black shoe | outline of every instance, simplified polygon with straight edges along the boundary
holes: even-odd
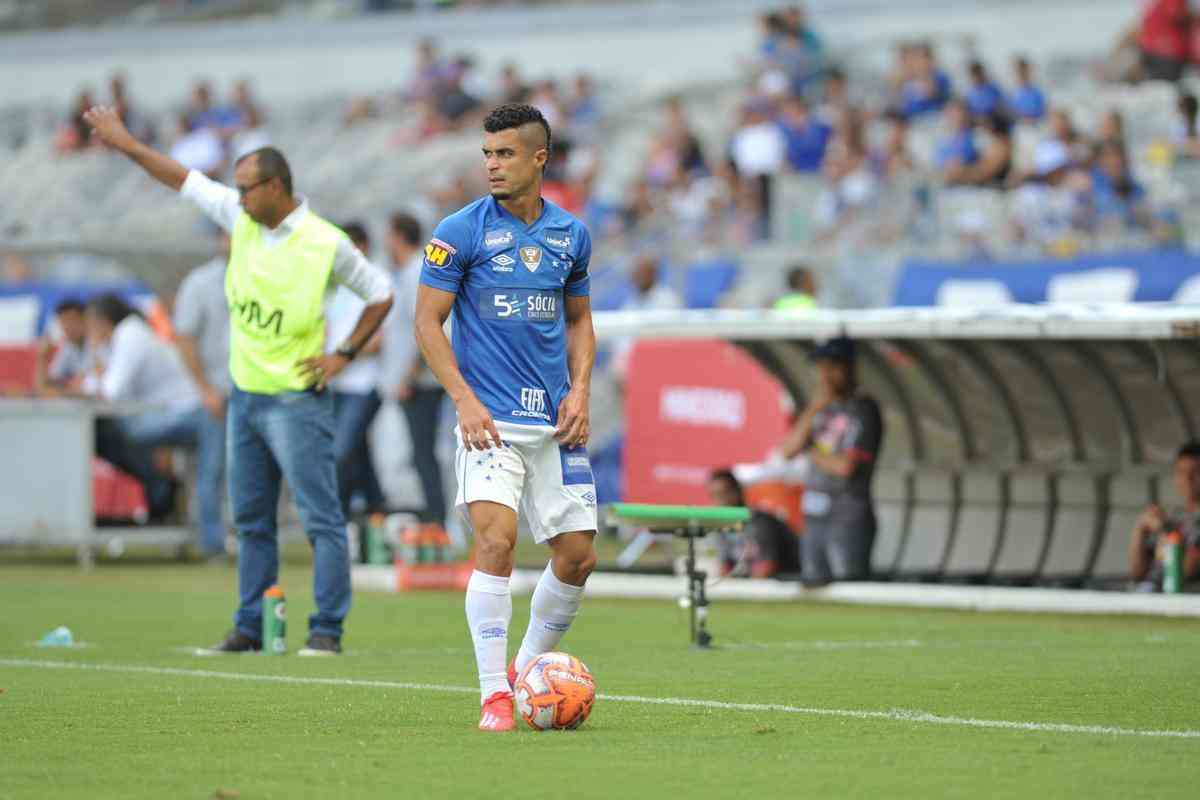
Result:
[[[262,651],[262,642],[258,639],[254,639],[235,629],[228,634],[223,641],[209,648],[203,648],[197,651],[197,655],[215,655],[238,654]]]
[[[314,633],[309,636],[304,648],[298,651],[298,656],[332,656],[342,653],[340,640],[332,636]]]

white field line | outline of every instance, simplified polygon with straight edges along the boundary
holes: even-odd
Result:
[[[806,707],[781,704],[737,703],[701,699],[599,694],[598,699],[615,702],[697,708],[728,711],[765,712],[827,717],[1032,732],[1163,738],[1200,739],[1200,730],[1163,730],[1126,728],[1117,726],[995,720],[943,715],[904,709],[879,711]],[[0,659],[0,666],[40,669],[54,669],[218,679],[297,685],[318,685],[467,694],[477,694],[478,688],[423,683],[256,674],[162,667],[21,659]]]
[[[915,648],[926,646],[926,643],[915,639],[904,639],[902,640],[802,640],[771,642],[752,642],[720,643],[719,648],[725,650],[793,649],[800,650],[813,650],[874,649]]]

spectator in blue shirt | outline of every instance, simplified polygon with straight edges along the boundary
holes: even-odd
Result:
[[[954,98],[946,106],[944,115],[949,134],[938,142],[935,153],[935,164],[945,179],[958,169],[974,165],[980,157],[974,140],[972,120],[965,102],[959,98]]]
[[[970,86],[966,95],[966,102],[970,113],[976,117],[986,117],[1003,109],[1004,102],[1003,93],[997,84],[991,80],[983,63],[975,59],[969,66]]]
[[[780,105],[776,123],[786,139],[786,156],[789,166],[797,172],[814,173],[819,171],[825,154],[825,150],[832,133],[832,128],[812,114],[808,105],[801,97],[789,96]]]
[[[1016,57],[1014,61],[1014,69],[1017,85],[1009,97],[1007,103],[1009,111],[1013,114],[1017,121],[1038,122],[1046,115],[1046,104],[1045,97],[1041,89],[1034,84],[1031,64],[1025,57]]]
[[[1129,168],[1126,152],[1122,144],[1114,140],[1106,140],[1099,146],[1095,166],[1090,170],[1091,196],[1091,208],[1096,222],[1102,224],[1117,222],[1129,227],[1137,227],[1146,224],[1147,220],[1144,204],[1145,190],[1134,178]]]
[[[910,47],[902,57],[905,64],[906,77],[900,89],[899,109],[908,119],[941,110],[950,99],[952,92],[952,84],[947,74],[938,67],[931,44],[921,43]]]

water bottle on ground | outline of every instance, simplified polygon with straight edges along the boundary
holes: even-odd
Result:
[[[277,584],[269,588],[263,596],[262,635],[263,653],[281,655],[286,653],[287,649],[286,640],[286,602],[284,592]]]

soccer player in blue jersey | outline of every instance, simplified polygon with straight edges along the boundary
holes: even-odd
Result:
[[[555,649],[577,614],[585,583],[595,563],[596,495],[588,454],[590,382],[595,350],[589,295],[590,236],[581,222],[541,196],[543,172],[551,147],[551,129],[539,110],[530,105],[508,104],[494,109],[484,121],[483,155],[491,193],[442,220],[427,245],[417,303],[415,333],[425,359],[453,401],[457,412],[457,508],[466,510],[476,538],[476,566],[466,590],[466,614],[473,641],[481,687],[481,730],[505,731],[514,729],[512,684],[517,673],[539,654]],[[548,543],[552,556],[533,593],[529,626],[518,652],[505,671],[512,606],[509,586],[519,519],[538,542]],[[453,311],[453,346],[442,330]]]

